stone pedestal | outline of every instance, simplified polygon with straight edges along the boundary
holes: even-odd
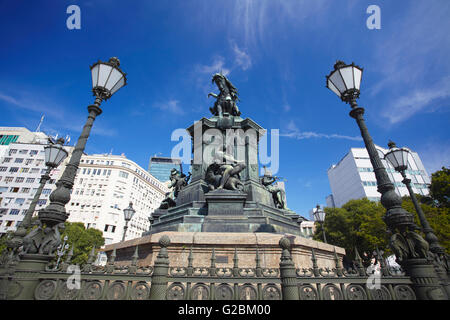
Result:
[[[104,252],[109,256],[116,247],[116,256],[115,263],[119,265],[126,265],[131,263],[133,254],[137,245],[139,253],[138,266],[153,265],[160,249],[158,242],[163,235],[168,235],[171,244],[167,247],[171,267],[187,267],[189,254],[192,247],[193,267],[210,267],[213,247],[215,251],[216,264],[218,268],[232,268],[235,249],[238,255],[240,268],[254,268],[256,264],[256,250],[259,255],[261,268],[279,268],[281,253],[279,241],[285,235],[290,239],[292,259],[297,268],[308,268],[312,267],[311,256],[311,249],[314,249],[317,262],[319,268],[335,268],[334,253],[335,248],[339,260],[345,255],[345,250],[339,247],[290,234],[282,234],[251,232],[163,232],[105,246]]]

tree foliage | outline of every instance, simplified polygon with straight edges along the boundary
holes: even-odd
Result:
[[[83,223],[77,222],[65,222],[65,229],[61,236],[62,240],[66,234],[69,237],[67,242],[73,249],[74,253],[72,258],[71,263],[81,265],[87,262],[89,255],[94,245],[97,249],[104,244],[104,240],[103,235],[101,231],[93,228],[86,229]]]
[[[431,198],[437,201],[437,206],[444,208],[450,208],[450,168],[441,167],[442,169],[432,174],[432,177],[430,189]]]
[[[352,200],[348,202],[340,208],[325,208],[326,216],[324,227],[328,243],[342,247],[346,249],[347,256],[354,258],[356,247],[362,258],[364,258],[364,253],[370,254],[377,248],[384,249],[387,247],[388,239],[386,232],[386,227],[382,218],[385,212],[384,207],[379,203],[370,201],[364,197],[364,199]],[[322,225],[318,224],[313,239],[322,241]]]

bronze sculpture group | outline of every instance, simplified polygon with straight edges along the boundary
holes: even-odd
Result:
[[[233,156],[220,150],[215,150],[212,156],[212,162],[206,169],[204,180],[208,185],[208,191],[221,190],[227,190],[243,192],[244,185],[239,174],[247,167],[244,161],[235,159]],[[209,93],[208,97],[213,96],[216,100],[214,105],[210,110],[213,115],[222,118],[225,114],[236,117],[241,115],[236,103],[239,99],[237,89],[229,80],[226,76],[221,73],[217,73],[212,76],[212,82],[216,84],[219,90],[219,94]],[[176,199],[179,193],[188,183],[190,176],[187,176],[175,169],[172,169],[170,177],[171,182],[168,187],[173,189],[162,202],[160,206],[161,209],[167,209],[176,206]],[[264,166],[265,174],[260,178],[260,182],[263,186],[272,196],[275,207],[284,210],[289,210],[286,205],[284,190],[273,184],[281,178],[273,176]]]

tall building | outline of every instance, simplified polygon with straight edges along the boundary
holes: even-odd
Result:
[[[32,132],[27,129],[23,127],[0,127],[0,146],[6,146],[12,143],[35,143],[40,141],[44,141],[48,138],[44,133],[40,132]]]
[[[18,225],[23,219],[26,212],[29,207],[40,184],[41,175],[46,172],[44,147],[48,144],[48,136],[41,132],[31,132],[24,128],[0,128],[0,133],[4,136],[15,136],[19,138],[12,138],[7,145],[3,145],[0,156],[0,233],[4,233],[10,231],[15,231]],[[35,214],[48,204],[48,198],[50,194],[55,188],[55,183],[60,177],[70,157],[73,147],[65,147],[69,155],[60,166],[50,172],[50,179],[45,186],[39,199],[36,208]],[[3,134],[5,131],[9,131],[10,135]]]
[[[128,224],[128,229],[126,235],[126,240],[140,237],[143,231],[148,231],[150,226],[148,219],[152,213],[160,204],[169,190],[164,183],[158,180],[138,165],[123,155],[94,154],[82,156],[73,189],[70,202],[66,206],[66,210],[70,213],[68,221],[84,223],[87,228],[95,228],[101,230],[105,239],[105,244],[111,244],[122,240],[125,223],[123,211],[131,201],[136,212]]]
[[[336,164],[332,165],[328,170],[328,176],[332,193],[332,197],[327,200],[327,205],[334,203],[334,207],[340,207],[350,200],[366,197],[370,200],[379,202],[381,195],[377,190],[377,184],[373,168],[371,164],[367,150],[364,148],[351,148],[349,152]],[[429,191],[428,187],[431,182],[419,156],[416,152],[411,151],[408,160],[408,166],[407,175],[411,180],[411,184],[415,193],[423,195],[428,195]],[[407,188],[402,182],[403,178],[387,161],[381,160],[384,165],[391,180],[394,184],[396,192],[401,196],[409,195]],[[376,146],[381,159],[388,150],[386,149]]]
[[[152,156],[150,160],[148,172],[154,177],[160,181],[163,182],[169,181],[170,173],[173,168],[177,169],[180,172],[182,172],[182,167],[181,160],[172,158]]]

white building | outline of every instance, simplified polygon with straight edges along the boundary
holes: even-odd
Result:
[[[2,145],[0,157],[0,233],[16,230],[18,223],[22,221],[26,212],[29,207],[40,184],[41,175],[46,172],[44,147],[48,144],[48,136],[41,132],[31,132],[24,128],[0,128],[0,134],[7,143],[7,145]],[[50,178],[43,190],[40,198],[37,204],[35,214],[48,204],[48,198],[50,194],[55,188],[55,183],[60,177],[69,158],[68,156],[60,166],[50,172]],[[65,147],[70,154],[72,147]],[[26,133],[21,137],[20,132]],[[5,136],[9,136],[6,140]]]
[[[84,155],[81,160],[70,201],[65,207],[69,214],[68,222],[83,222],[87,228],[96,228],[103,232],[106,244],[118,242],[122,240],[125,223],[123,211],[131,201],[136,212],[128,224],[128,229],[126,235],[126,240],[140,237],[143,232],[148,231],[150,226],[148,218],[159,205],[169,190],[166,185],[155,178],[144,169],[123,155],[97,154],[99,155]]]
[[[367,150],[364,148],[353,148],[336,164],[331,166],[328,170],[328,176],[332,193],[332,198],[327,197],[327,205],[334,204],[335,207],[340,207],[350,200],[366,197],[370,200],[379,202],[381,195],[377,190],[377,183]],[[429,191],[428,187],[431,182],[429,177],[417,153],[412,151],[408,159],[408,164],[407,177],[411,179],[411,184],[415,193],[423,195],[428,195]],[[408,191],[405,185],[401,182],[403,179],[400,173],[396,172],[392,166],[384,160],[381,161],[384,165],[391,180],[394,184],[396,192],[401,196],[409,195]],[[376,146],[381,159],[388,150],[386,149]]]
[[[312,238],[314,234],[315,230],[315,221],[311,220],[305,220],[301,222],[300,226],[300,230],[304,237],[308,238]]]

